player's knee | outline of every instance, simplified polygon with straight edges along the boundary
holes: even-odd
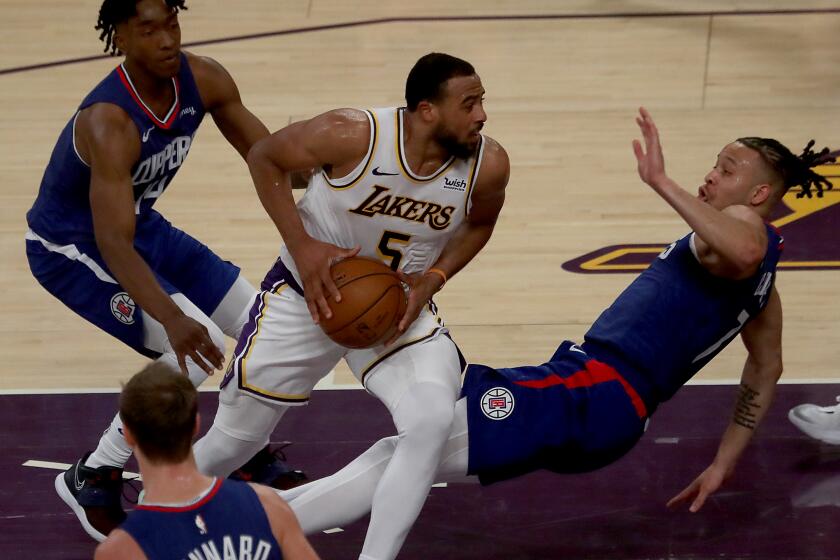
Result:
[[[450,397],[449,392],[445,387],[432,383],[420,383],[411,388],[398,405],[397,418],[399,434],[401,438],[418,438],[444,441],[450,432],[454,417],[454,402]]]

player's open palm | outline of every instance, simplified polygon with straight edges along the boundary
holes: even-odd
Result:
[[[187,375],[186,357],[190,358],[209,375],[213,375],[214,369],[222,368],[224,360],[224,354],[213,342],[207,329],[203,324],[186,314],[182,314],[164,325],[169,342],[177,356],[178,363],[183,374]]]
[[[636,121],[642,133],[645,144],[643,148],[639,140],[633,140],[633,148],[638,164],[638,172],[641,179],[650,186],[655,187],[666,177],[662,150],[658,131],[652,117],[643,106],[639,111]]]
[[[329,268],[337,261],[354,256],[359,252],[360,248],[345,249],[311,238],[302,245],[297,247],[292,254],[300,276],[308,308],[314,322],[318,324],[322,315],[328,319],[333,316],[327,300],[331,296],[336,302],[341,301],[341,295],[332,278]]]
[[[676,496],[667,502],[667,507],[671,508],[690,500],[691,502],[689,509],[692,513],[699,511],[703,506],[707,498],[716,491],[717,491],[728,476],[726,470],[714,464],[712,464],[703,471],[692,483]]]

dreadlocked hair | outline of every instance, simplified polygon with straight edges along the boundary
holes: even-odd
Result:
[[[815,192],[818,198],[823,196],[823,191],[832,189],[832,183],[825,177],[813,171],[813,167],[836,161],[840,154],[840,150],[832,152],[826,147],[816,153],[812,148],[815,143],[814,139],[810,141],[799,156],[794,155],[789,149],[775,139],[754,137],[743,137],[736,141],[758,152],[762,158],[783,181],[783,192],[794,186],[800,186],[801,190],[796,194],[797,198],[807,197],[811,198]]]
[[[94,30],[101,31],[99,39],[105,42],[105,47],[104,52],[108,52],[112,55],[121,54],[113,40],[113,36],[117,25],[127,20],[136,15],[136,5],[139,0],[104,0],[99,11],[98,20]],[[185,0],[165,0],[166,5],[171,9],[174,9],[176,13],[181,10],[186,10]]]

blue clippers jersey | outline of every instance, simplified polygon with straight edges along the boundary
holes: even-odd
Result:
[[[168,113],[161,120],[144,104],[122,64],[113,71],[82,101],[77,112],[62,130],[42,179],[37,199],[27,215],[28,225],[35,233],[52,242],[63,244],[94,241],[89,193],[91,173],[90,168],[77,153],[74,143],[74,130],[78,111],[96,103],[109,103],[119,106],[132,118],[140,134],[141,146],[140,157],[131,169],[137,220],[152,219],[160,216],[150,208],[163,192],[186,158],[194,135],[203,118],[205,110],[186,57],[182,52],[179,73],[171,79],[175,92],[175,99]]]
[[[589,354],[618,368],[651,405],[668,399],[715,356],[738,334],[745,324],[765,307],[774,282],[776,266],[783,246],[783,240],[776,229],[767,225],[768,247],[762,263],[754,275],[746,279],[737,281],[714,276],[700,264],[691,249],[692,233],[671,244],[634,282],[626,288],[609,308],[602,313],[586,334],[584,348]]]
[[[149,560],[198,560],[228,558],[239,560],[282,560],[281,548],[272,533],[267,516],[255,492],[247,483],[229,480],[217,479],[209,493],[196,504],[182,507],[151,506],[139,505],[120,527],[136,541]]]

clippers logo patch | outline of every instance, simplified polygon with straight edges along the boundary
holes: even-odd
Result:
[[[510,391],[502,387],[496,387],[485,392],[480,401],[482,410],[485,416],[493,420],[502,420],[508,417],[514,411],[514,399]]]
[[[133,324],[135,321],[136,304],[127,293],[121,292],[114,295],[111,299],[110,303],[111,311],[115,318],[124,324],[129,325]]]
[[[840,269],[840,245],[836,241],[836,224],[840,223],[840,162],[815,167],[814,171],[826,177],[833,185],[833,189],[823,191],[823,197],[799,198],[795,196],[802,191],[800,187],[792,187],[770,215],[771,224],[779,229],[785,240],[785,250],[781,255],[778,268],[782,270],[803,270]],[[649,244],[636,243],[603,247],[566,262],[562,266],[566,271],[580,273],[640,273],[667,247],[667,243]]]

